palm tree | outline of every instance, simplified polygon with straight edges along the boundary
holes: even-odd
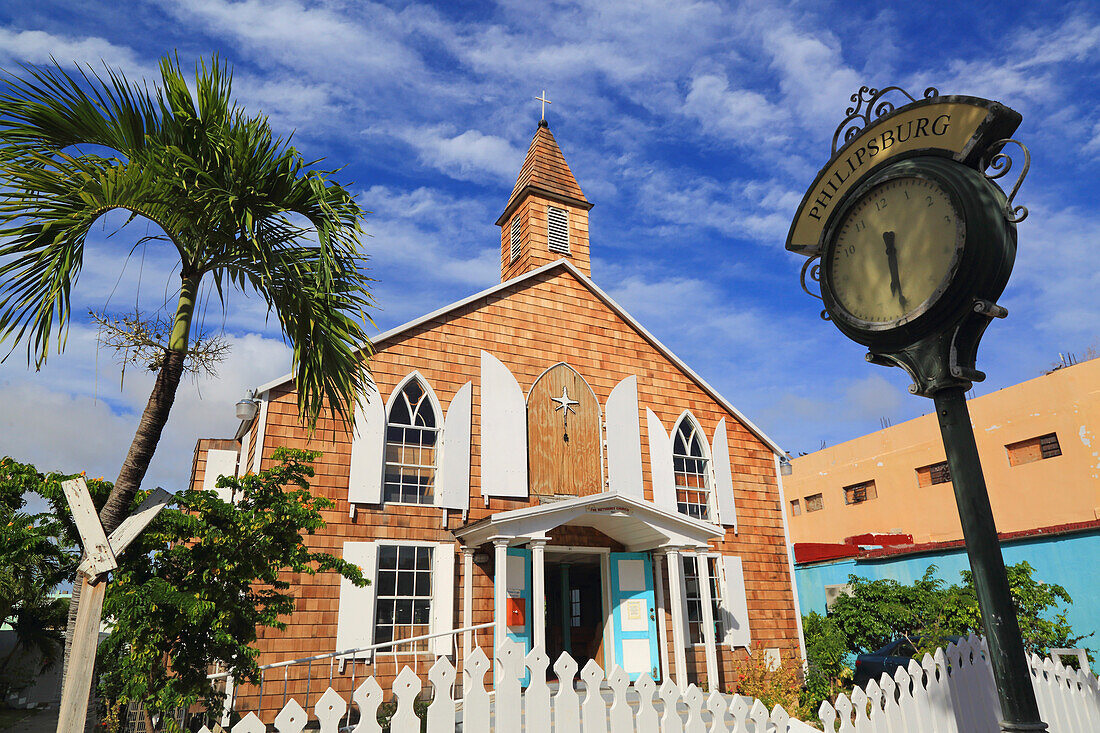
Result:
[[[92,225],[112,209],[129,212],[124,227],[139,218],[152,223],[158,233],[135,241],[165,241],[178,251],[180,280],[171,330],[162,359],[157,361],[155,384],[120,472],[100,517],[108,534],[125,518],[139,489],[172,407],[190,342],[193,318],[204,278],[212,281],[224,311],[226,291],[234,289],[263,298],[292,347],[300,416],[312,430],[323,409],[350,423],[352,401],[365,387],[357,353],[370,347],[361,325],[372,302],[358,249],[363,212],[346,189],[328,178],[333,172],[314,170],[287,141],[274,136],[264,115],[250,116],[231,99],[231,72],[216,58],[197,65],[194,95],[174,58],[160,60],[160,86],[130,84],[122,74],[109,70],[104,78],[88,68],[70,76],[58,66],[22,68],[23,74],[8,74],[0,98],[0,348],[26,344],[28,362],[40,367],[52,350],[63,350],[71,309],[70,294],[82,268],[86,237]]]

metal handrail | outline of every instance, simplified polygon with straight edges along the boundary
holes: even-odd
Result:
[[[429,634],[357,648],[268,664],[257,668],[261,671],[302,663],[306,663],[324,659],[336,658],[368,651],[375,651],[414,642],[447,636],[456,636],[462,633],[470,632],[492,627],[495,621],[482,624]],[[229,671],[208,675],[207,680],[220,679],[230,676]]]
[[[495,626],[494,621],[481,624],[423,635],[341,651],[328,653],[268,664],[258,667],[260,674],[259,692],[260,700],[259,707],[262,708],[267,669],[284,668],[283,705],[287,699],[289,679],[288,674],[290,666],[303,663],[307,664],[306,682],[306,700],[309,696],[314,662],[329,659],[329,683],[331,687],[335,663],[338,658],[351,656],[352,666],[352,684],[354,688],[356,676],[356,655],[365,652],[375,652],[411,643],[450,636],[454,650],[457,654],[459,634],[473,633],[476,643],[477,631]],[[235,706],[236,698],[234,680],[229,671],[207,675],[209,680],[225,679],[227,689],[222,721],[227,726]],[[400,654],[395,653],[393,657],[395,672]],[[341,659],[340,674],[343,674],[346,660]],[[414,667],[418,669],[418,660],[414,658]],[[350,722],[351,710],[349,706],[347,714]]]

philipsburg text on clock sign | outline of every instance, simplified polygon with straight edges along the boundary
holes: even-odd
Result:
[[[789,234],[787,245],[788,249],[809,254],[819,249],[825,224],[843,197],[880,163],[901,155],[930,150],[943,151],[958,159],[966,154],[982,124],[991,114],[986,107],[964,102],[937,102],[929,104],[916,105],[875,121],[841,149],[821,171],[804,197]]]
[[[864,166],[868,164],[881,153],[886,154],[895,145],[901,145],[924,136],[944,136],[950,128],[951,115],[946,113],[932,119],[922,116],[900,122],[879,132],[859,147],[851,151],[844,157],[842,162],[833,166],[831,176],[818,186],[818,194],[806,215],[820,222],[826,218],[837,194],[852,175],[858,176]]]

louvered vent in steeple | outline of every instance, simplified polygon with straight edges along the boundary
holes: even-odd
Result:
[[[522,227],[521,217],[517,215],[512,219],[510,230],[511,243],[510,262],[514,262],[520,255],[521,251],[521,225]]]
[[[550,251],[562,254],[569,254],[568,211],[550,205],[547,209],[548,233],[548,247]]]

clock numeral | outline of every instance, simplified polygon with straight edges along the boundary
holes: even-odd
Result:
[[[876,201],[876,210],[880,211],[886,208],[887,204],[887,200],[884,198],[882,198],[878,201]]]
[[[846,255],[852,255],[855,253],[856,247],[853,243],[852,245],[849,245],[843,249]]]
[[[951,223],[951,220],[950,216],[946,215],[945,216],[945,222],[949,224]]]
[[[855,231],[857,233],[866,229],[865,221],[861,219],[861,220],[855,223]]]
[[[928,208],[929,207],[933,206],[933,197],[931,196],[926,196],[927,204]]]
[[[907,190],[903,190],[906,200],[910,200],[910,196]]]

